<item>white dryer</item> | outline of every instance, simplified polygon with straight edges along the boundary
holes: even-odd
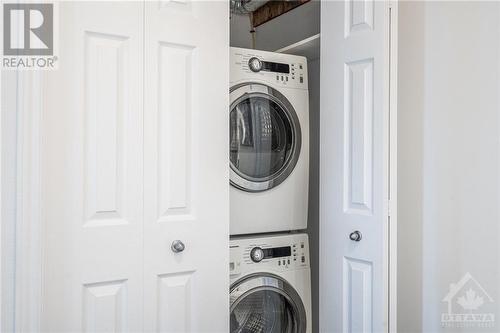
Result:
[[[305,57],[231,47],[230,64],[230,178],[231,185],[230,198],[230,233],[234,235],[306,229],[307,225],[308,203],[309,149],[309,99],[307,73],[307,61]]]
[[[311,289],[308,238],[307,234],[290,234],[278,236],[266,236],[250,238],[234,238],[230,242],[230,332],[255,332],[278,333],[286,332],[295,333],[311,333]]]

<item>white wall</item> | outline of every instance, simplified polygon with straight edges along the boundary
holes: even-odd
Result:
[[[399,58],[398,69],[398,214],[398,332],[421,332],[422,312],[422,212],[423,137],[424,67],[424,25],[423,18],[424,2],[399,2],[398,54]]]
[[[499,4],[495,2],[413,2],[400,4],[399,87],[399,194],[399,226],[398,332],[405,332],[456,332],[500,331],[500,322],[493,328],[441,328],[441,313],[446,312],[446,305],[442,300],[448,292],[450,283],[458,282],[466,272],[470,272],[493,298],[496,303],[483,305],[477,312],[494,312],[499,319],[499,228],[499,180],[500,137],[499,118],[499,62]]]

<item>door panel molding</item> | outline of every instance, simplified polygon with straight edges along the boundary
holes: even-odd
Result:
[[[372,297],[373,287],[372,262],[351,258],[343,257],[343,315],[344,321],[343,332],[372,332],[372,322],[373,302]]]
[[[158,322],[157,326],[159,332],[189,332],[190,328],[192,305],[191,299],[192,287],[192,281],[195,271],[187,271],[168,274],[162,274],[158,276],[158,305],[157,318]]]
[[[158,131],[159,135],[158,146],[158,156],[159,164],[158,169],[159,189],[158,212],[162,221],[173,221],[194,220],[194,206],[192,194],[192,144],[191,140],[192,132],[192,100],[194,91],[193,72],[196,61],[196,46],[178,44],[159,42],[158,67],[158,89],[161,93],[159,97],[158,110]]]
[[[84,300],[82,319],[83,317],[83,332],[124,332],[128,330],[127,323],[127,314],[126,310],[128,298],[127,297],[127,280],[118,280],[116,281],[103,282],[88,284],[84,284]]]
[[[126,200],[127,158],[127,149],[129,145],[127,131],[129,119],[127,115],[130,102],[128,86],[122,83],[131,79],[128,70],[129,52],[128,37],[85,31],[85,68],[85,128],[84,132],[85,158],[85,203],[87,212],[84,221],[84,226],[100,226],[124,224],[129,223],[126,212],[127,206]]]
[[[351,34],[361,31],[366,30],[372,30],[374,26],[374,0],[348,0],[345,9],[345,37],[347,37]]]
[[[374,105],[373,96],[374,92],[373,71],[373,58],[345,63],[345,80],[344,84],[345,90],[344,141],[344,209],[346,213],[372,215],[373,175],[373,117]]]

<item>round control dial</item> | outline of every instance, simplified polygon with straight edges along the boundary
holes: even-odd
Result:
[[[256,247],[252,249],[250,253],[251,260],[257,263],[264,259],[264,252],[260,247]]]
[[[250,57],[248,64],[250,69],[254,72],[259,72],[262,68],[262,63],[258,58],[254,57],[252,57],[251,59]]]

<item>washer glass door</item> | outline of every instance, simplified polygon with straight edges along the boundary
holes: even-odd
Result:
[[[295,111],[287,99],[281,93],[270,87],[255,83],[233,87],[231,91],[233,96],[237,96],[231,104],[230,117],[230,151],[231,183],[241,189],[254,192],[267,190],[281,183],[292,171],[296,164],[300,151],[301,138],[300,131],[300,125]]]
[[[231,294],[230,327],[230,333],[301,333],[305,332],[306,323],[305,312],[302,301],[294,289],[283,280],[276,276],[268,275],[262,275],[245,280],[233,288]]]

